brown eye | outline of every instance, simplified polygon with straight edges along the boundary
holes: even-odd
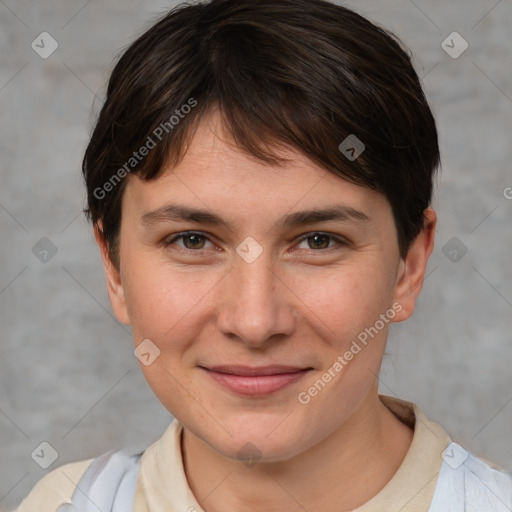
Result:
[[[310,248],[315,249],[323,249],[328,248],[331,237],[321,234],[316,234],[311,236],[310,236],[306,239],[314,242],[311,243],[313,244],[309,244]]]
[[[202,249],[204,246],[204,237],[200,235],[194,234],[190,235],[185,235],[181,237],[183,239],[185,247],[189,249]],[[184,241],[190,241],[190,243],[189,244]],[[197,246],[199,245],[200,247]]]
[[[305,248],[314,251],[319,251],[333,248],[332,240],[338,243],[333,245],[337,245],[341,247],[348,246],[349,244],[348,242],[338,237],[333,236],[325,233],[313,233],[306,236],[301,239],[300,243],[307,241],[307,245],[309,246]]]
[[[207,237],[199,233],[182,233],[170,239],[166,240],[164,243],[164,247],[168,247],[172,245],[177,245],[178,248],[187,249],[192,251],[196,250],[200,250],[205,248],[205,242],[208,240]],[[180,240],[183,241],[182,245],[175,243]]]

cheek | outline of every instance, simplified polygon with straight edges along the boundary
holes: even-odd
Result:
[[[375,385],[375,377],[378,373],[383,355],[389,324],[381,319],[383,314],[390,310],[393,290],[393,275],[384,261],[377,262],[372,258],[372,264],[347,266],[340,268],[328,275],[317,276],[315,287],[310,280],[297,281],[296,285],[301,287],[301,297],[308,307],[304,314],[310,323],[309,327],[324,343],[323,361],[324,365],[311,381],[301,389],[302,393],[298,399],[301,405],[312,405],[310,411],[334,411],[328,421],[323,421],[324,427],[328,430],[346,419],[366,394],[371,386]]]
[[[131,262],[126,278],[125,294],[130,316],[134,340],[136,344],[149,337],[163,352],[170,348],[177,349],[177,340],[181,340],[194,339],[196,331],[200,329],[202,324],[197,317],[211,299],[209,293],[215,286],[217,279],[210,273],[203,273],[183,271],[168,267],[148,264],[146,260]]]
[[[149,365],[140,365],[145,378],[155,394],[169,411],[174,415],[183,408],[183,404],[190,403],[190,396],[187,391],[195,387],[188,370],[194,363],[195,343],[200,337],[206,321],[204,314],[209,308],[213,307],[210,293],[219,279],[206,273],[200,275],[154,265],[150,268],[146,265],[131,265],[126,288],[129,307],[134,345],[138,345],[144,340],[149,339],[160,351],[158,357]],[[202,411],[196,411],[195,415],[200,415]]]
[[[315,329],[325,340],[332,340],[331,345],[337,345],[344,341],[350,340],[365,328],[372,324],[389,308],[393,290],[391,275],[382,262],[369,265],[354,264],[342,266],[323,272],[310,273],[294,279],[292,288],[302,304],[304,318],[315,325]]]

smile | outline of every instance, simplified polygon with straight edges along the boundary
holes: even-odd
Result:
[[[201,367],[214,381],[223,387],[235,393],[246,396],[262,396],[274,393],[289,386],[303,378],[312,368],[298,368],[274,365],[272,366],[254,368],[235,366],[222,366],[209,368]]]

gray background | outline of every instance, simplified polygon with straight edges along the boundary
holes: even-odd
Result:
[[[60,455],[48,471],[61,464],[125,446],[140,450],[159,437],[171,418],[149,390],[134,358],[129,329],[119,324],[111,314],[99,257],[90,228],[81,214],[85,197],[80,172],[81,159],[115,54],[152,23],[154,17],[177,2],[151,1],[52,1],[0,0],[0,315],[1,321],[0,368],[0,508],[13,508],[46,471],[37,466],[30,454],[43,441],[49,442]],[[427,414],[478,454],[512,469],[512,378],[511,365],[512,291],[512,203],[503,192],[512,186],[512,77],[512,0],[450,1],[362,0],[345,3],[396,33],[410,49],[438,123],[443,163],[434,204],[439,216],[436,245],[422,295],[412,320],[393,327],[381,377],[381,392],[417,402]],[[42,31],[50,32],[60,46],[48,59],[42,59],[30,46]],[[440,45],[452,31],[458,31],[470,46],[457,60],[450,57]],[[45,263],[31,250],[44,236],[51,240],[58,252]],[[468,251],[457,263],[450,260],[454,256],[451,238],[457,237]]]

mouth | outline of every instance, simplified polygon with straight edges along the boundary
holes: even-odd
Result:
[[[206,372],[216,383],[229,390],[240,395],[249,396],[262,396],[274,393],[299,381],[313,368],[310,367],[306,368],[282,365],[273,365],[257,367],[226,365],[205,367],[200,366],[199,368]]]

